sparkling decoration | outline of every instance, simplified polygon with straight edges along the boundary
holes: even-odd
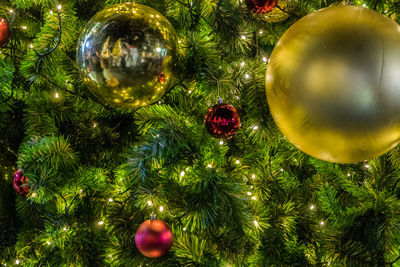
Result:
[[[152,8],[143,5],[132,3],[115,5],[99,12],[89,21],[79,39],[77,50],[77,62],[84,82],[92,93],[104,102],[119,107],[136,108],[148,105],[159,100],[170,86],[174,68],[177,61],[177,51],[178,37],[173,27],[166,18]]]
[[[27,195],[29,191],[29,187],[25,185],[28,181],[27,177],[24,176],[21,170],[19,170],[14,173],[13,187],[20,195],[25,196]]]
[[[145,256],[151,258],[156,258],[160,257],[164,255],[169,251],[172,246],[173,242],[173,234],[170,228],[163,221],[152,218],[151,220],[147,220],[140,225],[135,235],[135,242],[136,246],[141,253]]]
[[[8,23],[4,21],[4,19],[0,17],[0,47],[2,47],[6,45],[8,43],[10,34],[9,29]]]
[[[400,140],[400,27],[392,20],[372,10],[351,6],[339,6],[323,9],[306,16],[291,26],[278,42],[272,53],[266,76],[266,89],[269,108],[276,123],[285,136],[295,145],[305,153],[326,161],[341,163],[355,163],[376,157],[395,147]]]
[[[246,0],[246,4],[249,10],[250,10],[255,13],[259,14],[263,14],[268,12],[274,9],[274,8],[277,4],[278,0]]]
[[[206,115],[204,120],[206,128],[211,135],[216,138],[230,138],[237,133],[241,125],[240,122],[240,116],[236,110],[233,106],[228,104],[224,104],[220,98],[218,103],[209,109]]]

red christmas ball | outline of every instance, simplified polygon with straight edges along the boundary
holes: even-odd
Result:
[[[235,134],[236,134],[240,127],[241,126],[240,121],[240,117],[237,111],[232,105],[221,103],[222,101],[209,109],[205,117],[205,126],[208,131],[213,137],[218,138],[231,138]]]
[[[0,47],[3,47],[9,40],[9,30],[8,23],[4,21],[4,19],[0,17]]]
[[[162,256],[166,254],[170,249],[173,243],[173,234],[170,228],[163,221],[157,220],[145,220],[139,227],[135,235],[135,242],[136,246],[141,253],[145,256],[151,258],[157,258]]]
[[[25,196],[27,195],[29,191],[29,187],[25,185],[28,181],[27,177],[24,176],[21,170],[19,170],[14,173],[13,187],[20,195]]]
[[[277,4],[278,0],[246,0],[246,4],[249,10],[250,10],[255,13],[260,14],[264,14],[269,12],[274,9]]]

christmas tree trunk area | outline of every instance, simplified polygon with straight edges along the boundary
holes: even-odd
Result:
[[[400,81],[400,36],[400,0],[360,0],[348,1],[314,0],[139,0],[134,3],[117,0],[0,0],[0,266],[392,266],[400,266]],[[321,117],[326,124],[314,122]],[[303,100],[310,106],[300,106]]]

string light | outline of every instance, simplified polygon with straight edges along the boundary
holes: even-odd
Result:
[[[187,230],[185,226],[183,229],[183,231],[186,231]]]
[[[51,245],[51,242],[49,241],[47,241],[47,245]]]
[[[24,30],[27,30],[27,26],[22,26],[23,31]]]
[[[178,43],[181,44],[182,42],[183,41],[179,40]]]
[[[53,15],[53,11],[51,10],[50,9],[50,14]]]
[[[261,30],[260,29],[259,34],[263,34],[263,31]]]
[[[181,178],[182,177],[185,175],[185,171],[182,171],[180,174]]]
[[[246,79],[249,79],[250,75],[249,77],[249,74],[246,73],[245,76]]]
[[[242,35],[241,38],[241,39],[246,40],[246,36]]]
[[[253,178],[251,179],[253,179],[257,178],[256,177],[255,173],[254,175],[253,173],[251,177]]]
[[[245,62],[241,62],[240,66],[241,64],[242,68],[245,64]]]
[[[31,196],[33,197],[33,198],[37,196],[37,193],[35,192],[33,193],[32,194]]]
[[[365,168],[368,169],[372,168],[371,167],[369,164],[365,164]]]
[[[240,164],[240,161],[238,160],[235,161],[236,164]]]
[[[57,9],[60,10],[62,9],[62,5],[61,4],[57,6]]]
[[[312,210],[316,207],[313,205],[312,205],[310,206],[310,210]]]
[[[219,145],[223,145],[224,143],[221,139],[219,142]]]
[[[212,165],[210,164],[207,165],[208,168],[212,168]]]
[[[159,207],[160,212],[163,212],[164,211],[164,207],[162,206]]]
[[[66,231],[68,229],[65,227],[64,226],[63,231]]]
[[[55,98],[58,99],[59,97],[59,93],[57,91],[55,94]]]
[[[15,12],[11,9],[8,11],[11,13]]]
[[[109,202],[113,202],[113,199],[111,198],[108,199]]]
[[[323,221],[321,221],[320,224],[322,226],[326,223]]]
[[[254,196],[250,198],[253,200],[256,200],[256,197]]]
[[[97,127],[97,123],[94,123],[93,126],[95,129]]]
[[[265,62],[267,62],[267,58],[265,57],[264,57],[261,59]]]
[[[15,261],[15,265],[16,263],[17,265],[21,263],[20,262],[18,259]]]
[[[191,94],[192,92],[193,91],[189,90],[188,93]]]
[[[103,225],[105,223],[103,221],[99,221],[98,224],[99,225]]]
[[[285,169],[281,168],[280,171],[283,172],[284,170]]]
[[[31,44],[28,46],[32,49],[34,47],[33,44]]]
[[[253,222],[256,227],[260,226],[259,225],[258,221],[256,220],[253,221]]]
[[[347,173],[347,177],[350,177],[352,175],[349,173]]]
[[[364,8],[367,6],[365,3],[361,6]]]
[[[111,256],[113,255],[108,255],[109,258],[113,257]]]
[[[251,192],[247,192],[248,195],[251,196]]]
[[[148,206],[152,206],[152,201],[148,200],[150,201],[147,202]]]

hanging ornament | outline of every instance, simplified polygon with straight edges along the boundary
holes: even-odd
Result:
[[[150,220],[147,220],[140,225],[135,235],[135,243],[138,250],[145,256],[151,258],[157,258],[167,254],[172,246],[173,242],[173,234],[170,228],[164,222],[160,220],[156,220],[154,216],[152,215]]]
[[[0,17],[0,47],[1,47],[5,46],[8,42],[9,41],[9,37],[10,33],[9,32],[9,28],[8,24],[4,19]]]
[[[204,120],[206,129],[213,137],[218,138],[230,138],[237,133],[241,125],[240,122],[240,116],[236,110],[233,106],[228,104],[224,104],[220,97],[217,104],[210,108],[207,113]]]
[[[278,0],[246,0],[246,4],[249,10],[255,13],[260,14],[264,14],[274,9],[274,8],[277,4]]]
[[[25,196],[28,194],[29,190],[29,187],[25,185],[28,181],[27,177],[24,176],[21,170],[19,170],[14,173],[13,187],[20,195]]]
[[[269,62],[266,77],[266,91],[270,111],[277,125],[286,137],[301,150],[322,160],[339,163],[355,163],[376,157],[395,147],[400,142],[400,83],[399,79],[400,67],[400,26],[390,19],[372,10],[353,6],[338,6],[323,9],[306,16],[294,24],[281,38],[274,49]]]
[[[177,61],[177,45],[178,37],[173,27],[166,18],[150,7],[134,3],[127,3],[115,5],[99,12],[88,22],[79,39],[77,50],[77,63],[84,82],[92,93],[104,102],[119,107],[138,108],[158,101],[170,87],[174,68]]]
[[[271,23],[275,23],[280,22],[285,20],[289,17],[291,12],[293,12],[297,4],[297,0],[246,0],[246,3],[249,10],[254,13],[262,19]]]

